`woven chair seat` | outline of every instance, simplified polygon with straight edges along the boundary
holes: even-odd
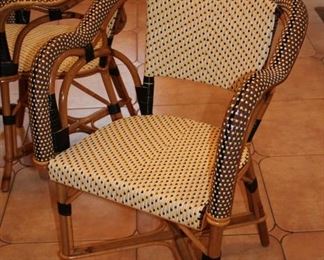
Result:
[[[52,38],[60,34],[71,32],[75,31],[76,25],[68,25],[42,24],[34,29],[28,33],[23,42],[22,48],[20,52],[19,63],[18,61],[19,67],[18,68],[19,72],[29,72],[31,68],[34,58],[41,47],[48,41]],[[12,56],[14,49],[15,41],[18,36],[19,32],[24,28],[24,25],[18,24],[6,24],[6,31],[9,48],[9,50]],[[69,70],[74,63],[78,58],[76,57],[70,57],[65,59],[59,68],[59,72],[64,72]],[[98,65],[98,58],[83,66],[82,70],[90,70]]]
[[[155,116],[137,116],[119,120],[101,129],[84,139],[79,143],[52,159],[49,165],[49,172],[51,180],[105,198],[151,213],[157,216],[177,222],[195,229],[200,229],[202,225],[202,214],[209,198],[208,192],[215,166],[215,158],[219,129],[211,125],[177,117],[169,116],[153,115]],[[248,162],[249,154],[245,147],[240,164],[240,169]]]

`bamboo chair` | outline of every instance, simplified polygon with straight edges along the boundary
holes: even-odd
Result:
[[[142,115],[119,120],[97,131],[69,149],[58,154],[52,140],[51,122],[60,120],[56,118],[49,119],[49,108],[46,103],[47,95],[35,92],[41,88],[47,93],[49,86],[48,70],[42,79],[36,71],[45,64],[35,62],[31,79],[30,98],[40,100],[31,105],[32,130],[35,147],[35,161],[43,164],[50,160],[48,166],[50,179],[57,184],[58,207],[61,241],[61,257],[66,258],[99,254],[105,251],[151,245],[161,241],[174,241],[169,243],[176,259],[196,259],[189,246],[194,246],[202,252],[202,259],[220,259],[223,232],[225,228],[256,223],[262,245],[266,247],[269,243],[267,227],[249,150],[249,144],[265,110],[275,87],[284,81],[291,70],[303,41],[308,21],[306,9],[301,0],[201,1],[171,1],[160,1],[148,0],[146,61],[144,85],[136,90]],[[73,240],[72,219],[72,202],[80,192],[86,192],[158,217],[166,223],[153,232],[136,234],[130,237],[100,243],[76,245]],[[219,86],[234,93],[230,102],[222,124],[220,128],[208,124],[174,116],[152,115],[154,80],[158,76],[189,80],[198,84],[205,83],[213,87]],[[238,215],[232,214],[233,199],[236,182],[244,182],[249,207],[246,213]],[[46,46],[47,50],[55,49],[58,41],[68,49],[68,44],[64,44],[64,37]],[[280,34],[274,39],[274,32],[278,29]],[[45,63],[50,69],[52,62]],[[37,60],[43,59],[41,52]],[[207,238],[207,243],[200,239]],[[277,26],[279,20],[282,27]]]
[[[0,29],[1,53],[0,80],[2,103],[2,110],[5,139],[5,166],[1,184],[2,191],[9,191],[13,161],[32,151],[31,142],[21,146],[17,145],[16,128],[23,126],[24,112],[27,105],[27,93],[28,79],[33,60],[38,50],[50,39],[61,34],[75,31],[77,25],[49,24],[48,22],[64,19],[81,19],[83,15],[69,10],[74,6],[84,0],[28,1],[12,1],[0,1]],[[60,109],[69,125],[69,132],[72,133],[80,131],[90,133],[97,129],[95,122],[110,114],[113,120],[122,116],[118,107],[126,106],[131,115],[135,115],[136,113],[119,72],[115,59],[107,57],[112,54],[129,68],[135,84],[140,85],[140,81],[136,72],[129,60],[122,53],[115,51],[110,51],[114,35],[121,31],[127,21],[122,4],[112,13],[108,13],[103,26],[91,34],[92,39],[88,38],[83,42],[85,51],[79,50],[70,50],[63,55],[56,64],[56,71],[52,71],[52,84],[54,89],[55,79],[63,79],[60,91]],[[71,91],[71,85],[77,88],[87,95],[91,96],[104,105],[93,113],[82,117],[68,116],[68,98]],[[89,87],[75,80],[95,73],[99,73],[102,77],[109,98],[98,94]],[[19,99],[16,105],[11,104],[9,83],[19,80]],[[29,23],[28,19],[30,9],[45,13]],[[116,89],[118,96],[116,96],[114,89]],[[112,77],[113,84],[109,83]]]

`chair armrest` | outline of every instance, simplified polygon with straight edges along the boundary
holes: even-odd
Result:
[[[114,17],[116,11],[124,4],[125,0],[115,0],[105,1],[103,0],[94,2],[74,32],[63,34],[53,38],[45,45],[41,49],[35,57],[29,80],[30,82],[28,93],[29,96],[30,116],[31,127],[33,140],[35,161],[44,162],[49,161],[57,151],[54,150],[54,139],[53,135],[60,129],[60,119],[58,118],[56,101],[51,96],[49,92],[50,80],[50,76],[53,65],[58,58],[65,52],[69,50],[87,47],[98,33],[101,27],[106,25],[110,19]],[[50,105],[50,100],[52,100]]]
[[[283,12],[285,20],[284,28],[279,41],[271,58],[267,67],[260,71],[254,73],[239,87],[230,104],[223,123],[219,139],[214,179],[211,193],[210,202],[207,212],[215,219],[226,219],[230,217],[233,203],[233,196],[238,172],[238,168],[244,146],[248,137],[248,130],[254,122],[254,116],[258,112],[259,106],[263,97],[276,86],[285,80],[289,74],[296,59],[305,37],[308,21],[308,17],[305,5],[299,0],[285,1],[287,0],[277,0],[276,2]]]
[[[1,1],[0,4],[0,68],[0,76],[7,76],[16,75],[18,68],[17,61],[19,57],[19,52],[17,52],[15,47],[14,57],[11,57],[9,51],[5,29],[6,23],[9,17],[12,17],[14,13],[19,11],[26,12],[30,9],[34,9],[42,11],[48,11],[48,18],[44,17],[43,19],[39,19],[33,23],[29,24],[28,29],[26,26],[20,35],[19,33],[19,39],[16,43],[19,48],[16,49],[20,49],[23,39],[26,33],[32,29],[40,24],[51,20],[60,19],[62,16],[62,12],[69,9],[78,3],[85,0],[41,0],[43,1],[31,0],[20,1],[16,0],[9,0],[5,1]],[[28,19],[22,19],[21,22],[26,24]],[[20,18],[24,18],[22,14]]]

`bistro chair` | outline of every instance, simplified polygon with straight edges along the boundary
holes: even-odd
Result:
[[[113,36],[122,30],[126,22],[126,18],[123,6],[124,1],[119,1],[119,5],[114,6],[111,11],[106,13],[101,27],[95,26],[96,31],[90,30],[85,39],[80,40],[80,49],[68,50],[63,54],[55,64],[56,68],[51,73],[52,93],[55,92],[55,84],[59,85],[55,79],[61,79],[62,83],[59,89],[59,110],[53,107],[52,111],[60,112],[69,126],[68,133],[81,132],[91,133],[97,129],[95,122],[110,114],[113,120],[121,117],[120,107],[126,106],[131,115],[135,115],[136,113],[118,69],[115,59],[116,57],[129,68],[135,84],[140,85],[140,80],[130,61],[121,53],[117,51],[111,51]],[[23,126],[24,115],[27,104],[27,93],[28,79],[34,58],[39,49],[52,38],[61,34],[76,31],[77,23],[70,23],[54,22],[64,19],[81,19],[84,15],[69,10],[83,0],[66,0],[16,1],[0,1],[0,42],[1,46],[0,81],[2,104],[1,113],[3,117],[5,149],[5,166],[1,186],[2,191],[9,191],[13,161],[32,151],[31,143],[19,146],[16,135],[16,129]],[[93,113],[77,117],[68,114],[69,100],[72,86],[95,99],[103,105]],[[101,75],[107,95],[99,94],[89,86],[75,79],[96,74]],[[17,104],[11,104],[9,83],[19,80],[19,98]],[[37,18],[29,21],[30,10],[43,13]],[[114,1],[107,1],[107,8],[114,4]],[[85,22],[92,24],[97,22],[93,19]],[[42,69],[39,74],[46,73]],[[53,94],[49,99],[54,98]]]
[[[220,259],[223,230],[228,227],[253,223],[257,226],[262,246],[268,246],[269,240],[265,217],[251,160],[249,144],[265,110],[275,87],[285,80],[292,68],[304,38],[309,16],[301,0],[191,1],[148,0],[145,76],[143,86],[136,89],[142,115],[118,120],[100,129],[73,146],[62,152],[55,149],[55,133],[51,130],[59,119],[50,113],[48,94],[50,69],[40,75],[39,68],[51,68],[55,57],[61,53],[58,49],[65,49],[78,46],[83,34],[87,32],[87,24],[82,22],[76,33],[58,37],[46,45],[38,55],[32,71],[29,95],[31,106],[32,133],[34,141],[35,161],[42,165],[48,162],[50,179],[57,184],[58,207],[61,241],[61,257],[66,258],[99,254],[105,251],[151,245],[160,241],[169,241],[175,258],[195,259],[191,246],[202,251],[202,259]],[[97,243],[76,245],[73,239],[71,203],[80,192],[87,192],[134,209],[159,217],[164,224],[150,233],[137,233],[130,237]],[[154,78],[167,77],[207,84],[210,88],[219,87],[234,93],[228,105],[221,127],[170,115],[152,115]],[[232,214],[233,198],[237,181],[245,183],[248,206],[247,213],[236,215]],[[103,0],[97,3],[84,19],[90,19],[102,3],[107,2]],[[45,60],[45,52],[53,52],[53,56]]]

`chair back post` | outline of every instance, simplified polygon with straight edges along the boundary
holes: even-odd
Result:
[[[296,59],[305,37],[308,21],[307,9],[301,0],[275,0],[276,4],[284,11],[285,21],[284,28],[271,58],[267,67],[255,72],[242,86],[233,98],[225,116],[220,135],[215,167],[215,172],[212,184],[212,188],[207,214],[215,220],[215,224],[231,217],[234,191],[238,172],[238,168],[244,145],[246,144],[248,137],[248,130],[254,122],[252,118],[259,108],[261,101],[269,91],[286,79],[289,74]]]

